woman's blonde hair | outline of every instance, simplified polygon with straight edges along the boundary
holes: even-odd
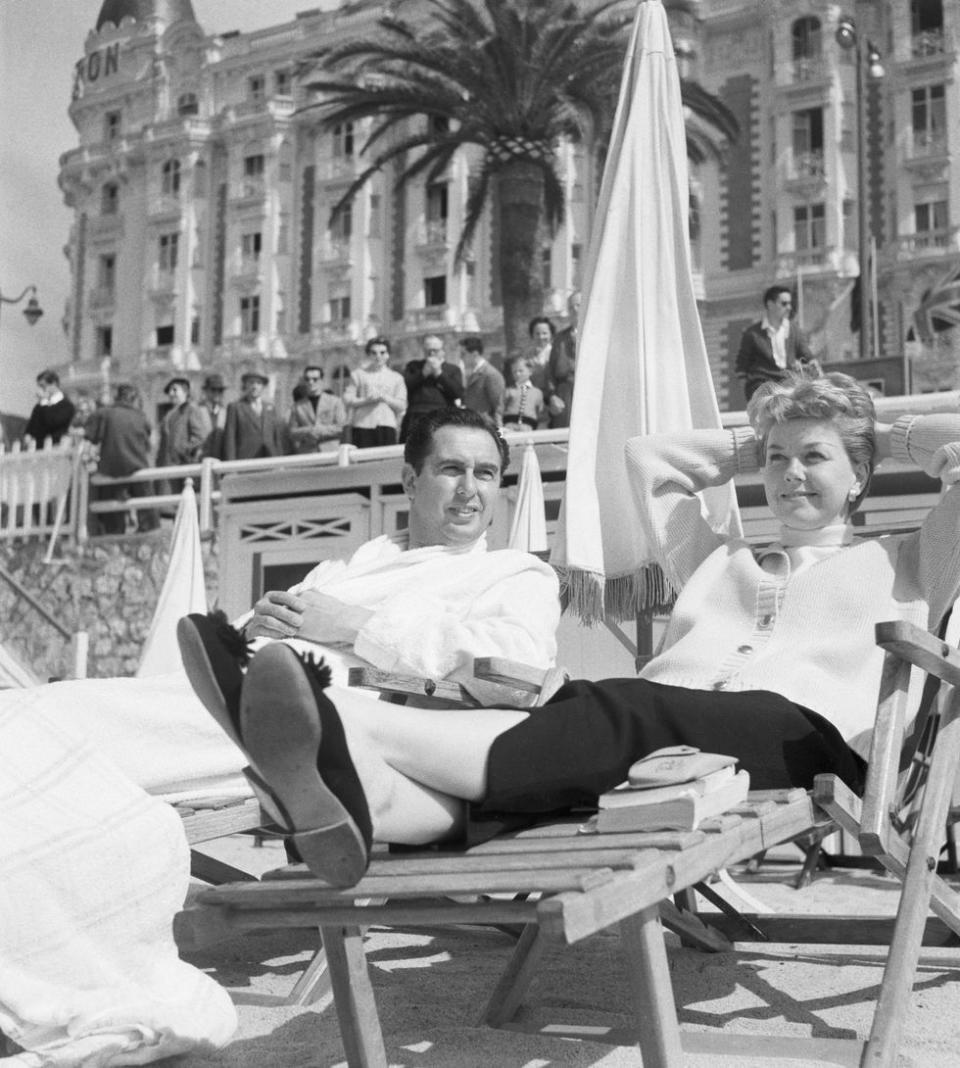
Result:
[[[790,371],[783,380],[767,382],[753,394],[747,406],[748,419],[760,439],[761,459],[765,458],[766,441],[772,427],[795,419],[812,419],[829,421],[835,426],[853,466],[866,465],[867,473],[858,496],[850,505],[848,515],[856,510],[867,493],[875,464],[876,448],[875,423],[876,415],[872,397],[865,387],[850,375],[834,372],[813,378]]]

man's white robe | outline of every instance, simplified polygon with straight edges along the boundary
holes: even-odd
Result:
[[[330,663],[336,684],[345,685],[347,668],[361,664],[437,678],[470,676],[474,656],[502,656],[545,667],[554,664],[560,608],[557,581],[552,569],[532,555],[512,550],[487,551],[485,537],[469,547],[432,547],[405,551],[384,536],[362,545],[349,560],[322,561],[292,592],[316,590],[374,612],[351,647],[324,648],[298,640],[291,644],[315,650]],[[246,762],[198,701],[182,671],[161,676],[67,681],[28,689],[0,692],[0,710],[43,717],[89,742],[142,788],[171,800],[196,796],[204,790],[211,795],[250,794],[239,772]]]

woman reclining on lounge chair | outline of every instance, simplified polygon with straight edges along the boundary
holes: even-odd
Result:
[[[816,773],[836,773],[854,789],[860,788],[882,663],[873,624],[894,617],[933,627],[955,598],[960,580],[960,489],[952,487],[915,533],[857,541],[850,518],[865,495],[875,463],[887,456],[915,463],[951,484],[960,479],[960,415],[904,417],[891,426],[877,426],[870,395],[849,376],[832,374],[814,380],[797,378],[763,387],[749,403],[750,428],[634,438],[625,447],[635,493],[644,504],[646,533],[679,596],[660,652],[637,678],[568,683],[542,709],[441,712],[359,702],[347,691],[326,685],[324,672],[279,642],[255,655],[242,686],[241,743],[289,824],[295,843],[310,869],[333,885],[352,885],[367,868],[372,840],[412,844],[489,835],[517,817],[525,819],[589,802],[624,779],[632,762],[658,748],[682,743],[735,755],[757,789],[810,786]],[[761,551],[712,531],[703,518],[696,491],[760,468],[769,506],[781,524],[781,541]]]

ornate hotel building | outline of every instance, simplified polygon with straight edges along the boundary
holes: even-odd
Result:
[[[378,174],[331,227],[330,210],[363,166],[364,128],[323,129],[299,71],[315,50],[370,33],[387,5],[361,1],[302,13],[291,21],[256,32],[207,35],[187,0],[106,0],[76,68],[71,114],[80,144],[61,158],[60,186],[76,217],[67,244],[73,291],[65,317],[74,385],[135,379],[155,402],[170,374],[220,371],[235,386],[242,371],[255,365],[271,375],[282,404],[305,362],[319,362],[332,373],[357,364],[365,339],[382,332],[392,339],[398,361],[416,353],[425,333],[483,332],[493,353],[503,348],[494,212],[483,222],[470,259],[457,264],[454,252],[475,159],[465,152],[441,180],[396,190],[393,173]],[[892,0],[841,4],[803,0],[685,0],[668,5],[684,71],[723,98],[741,121],[741,138],[692,175],[691,232],[704,330],[721,408],[743,403],[732,365],[742,327],[761,315],[760,293],[775,279],[797,286],[803,324],[825,362],[854,360],[859,340],[850,328],[851,285],[859,272],[858,189],[866,189],[868,229],[877,251],[863,314],[876,310],[875,360],[863,374],[891,393],[903,383],[924,389],[960,386],[960,357],[949,289],[960,263],[960,112],[960,5],[944,0]],[[547,312],[561,325],[567,294],[578,286],[598,179],[583,145],[559,147],[568,198],[566,225],[542,249]],[[845,13],[855,17],[858,48],[843,50],[835,35]],[[857,181],[860,141],[864,147],[863,182]],[[865,70],[858,98],[857,54]]]

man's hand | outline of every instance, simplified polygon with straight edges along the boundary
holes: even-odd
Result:
[[[321,592],[312,590],[303,592],[297,600],[303,607],[302,619],[298,632],[299,637],[322,644],[353,644],[360,629],[373,614],[370,610],[349,604]]]
[[[304,621],[304,614],[307,606],[302,599],[285,591],[269,591],[254,605],[254,614],[243,630],[247,637],[264,637],[276,639],[298,636]]]
[[[558,395],[553,395],[549,398],[548,405],[550,413],[554,415],[560,415],[565,409],[565,403]]]

